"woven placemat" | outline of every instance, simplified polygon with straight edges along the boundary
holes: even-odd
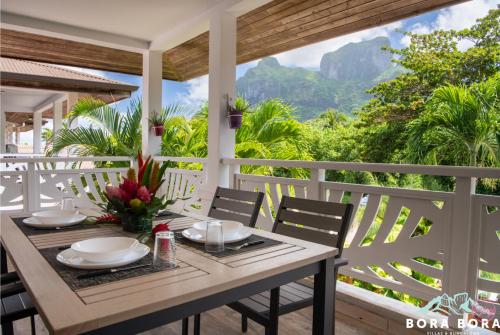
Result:
[[[98,270],[77,269],[68,267],[58,262],[56,258],[61,251],[59,246],[52,248],[38,250],[46,260],[64,281],[69,285],[72,290],[82,289],[98,285],[149,274],[162,271],[168,271],[172,269],[166,267],[168,266],[158,267],[148,266],[130,270],[97,276],[92,278],[78,279],[77,276]],[[151,252],[141,259],[133,263],[123,266],[124,267],[129,267],[137,265],[152,264],[153,259],[153,255]]]
[[[220,258],[225,257],[232,256],[249,252],[270,247],[276,245],[282,244],[282,242],[260,236],[256,235],[251,235],[250,237],[244,240],[238,242],[232,243],[226,243],[225,246],[238,246],[248,242],[260,240],[265,241],[262,243],[242,248],[238,250],[234,250],[224,249],[224,251],[217,253],[210,253],[210,255]],[[176,242],[181,245],[185,245],[197,250],[205,252],[205,245],[201,243],[194,242],[182,236],[182,230],[177,230],[173,232],[175,233]]]
[[[17,218],[11,218],[21,231],[27,236],[39,235],[44,234],[61,232],[86,229],[97,228],[95,224],[82,223],[57,229],[51,228],[53,229],[36,228],[30,227],[23,223],[23,220],[27,217],[19,217]]]

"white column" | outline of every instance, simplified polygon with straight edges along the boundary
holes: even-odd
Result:
[[[235,154],[235,131],[229,128],[227,117],[225,94],[228,94],[230,98],[234,98],[235,94],[236,66],[236,17],[230,13],[224,12],[219,12],[212,17],[210,21],[209,48],[209,102],[208,125],[208,149],[207,180],[206,191],[213,192],[218,185],[228,187],[230,178],[229,167],[221,164],[221,158],[233,158]]]
[[[0,111],[0,153],[5,153],[6,149],[6,141],[7,133],[6,128],[7,124],[6,123],[5,113],[2,109],[2,111]]]
[[[149,118],[154,112],[161,113],[162,101],[162,52],[148,50],[143,53],[143,81],[142,104],[142,149],[143,155],[149,154],[154,155],[160,153],[161,137],[155,135],[150,131],[149,122]]]
[[[53,103],[53,130],[55,134],[62,126],[62,122],[63,104],[63,100],[58,100],[54,102]]]
[[[15,143],[18,147],[21,143],[20,142],[20,133],[19,129],[16,129],[15,134]]]
[[[41,153],[41,140],[42,118],[42,113],[41,111],[37,111],[33,113],[33,154],[37,154]]]

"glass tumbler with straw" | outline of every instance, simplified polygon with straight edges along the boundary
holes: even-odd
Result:
[[[155,238],[154,252],[153,259],[153,266],[161,268],[172,268],[176,267],[176,253],[175,244],[174,233],[170,231],[165,231],[156,233]]]
[[[211,221],[207,222],[206,231],[205,250],[210,253],[216,253],[224,251],[223,227],[222,221]]]

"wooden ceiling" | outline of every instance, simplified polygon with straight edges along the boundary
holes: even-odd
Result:
[[[237,63],[240,64],[361,30],[385,24],[418,14],[466,1],[459,0],[274,0],[238,18],[237,25]],[[1,29],[0,54],[4,57],[10,57],[119,72],[138,75],[142,73],[142,54],[49,37]],[[164,53],[163,60],[163,79],[185,81],[208,73],[208,31]]]

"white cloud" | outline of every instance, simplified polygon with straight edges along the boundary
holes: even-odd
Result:
[[[205,101],[208,100],[208,76],[206,75],[201,77],[200,77],[187,81],[188,86],[187,93],[179,93],[178,97],[181,102],[189,106],[197,107]]]
[[[351,34],[339,37],[293,50],[282,53],[275,56],[281,64],[287,66],[295,66],[315,68],[319,67],[321,57],[328,52],[334,51],[349,43],[359,42],[381,36],[389,36],[390,33],[396,29],[402,27],[402,21],[389,24],[365,30]]]
[[[440,10],[438,16],[434,22],[428,25],[425,25],[418,23],[412,26],[409,30],[412,32],[419,34],[427,34],[436,30],[451,30],[449,29],[459,30],[471,27],[475,23],[477,19],[486,16],[490,9],[495,9],[500,3],[498,0],[474,0]],[[470,41],[463,41],[458,47],[462,50],[466,49],[472,45]],[[401,40],[401,43],[406,46],[409,45],[410,41],[409,37],[404,36]]]

